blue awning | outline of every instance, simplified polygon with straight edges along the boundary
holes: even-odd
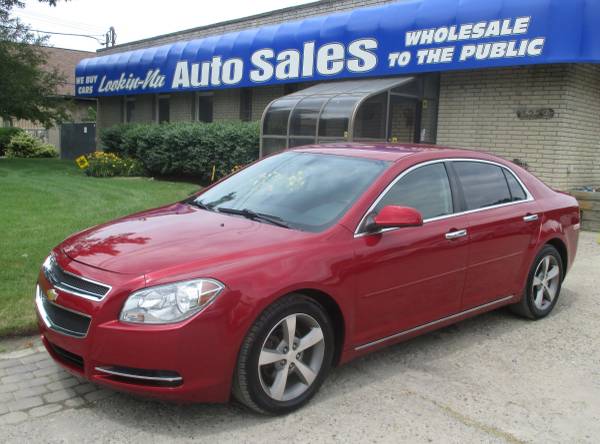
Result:
[[[209,90],[335,79],[392,76],[429,72],[552,63],[600,63],[600,0],[409,0],[375,7],[363,8],[269,26],[81,60],[76,69],[76,96],[87,97]]]

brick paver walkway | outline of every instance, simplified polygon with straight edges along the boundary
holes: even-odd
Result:
[[[50,357],[42,345],[38,345],[27,349],[0,354],[0,425],[20,422],[30,418],[44,416],[68,408],[78,408],[97,400],[110,396],[113,392],[103,389],[80,378],[74,376],[59,367]]]

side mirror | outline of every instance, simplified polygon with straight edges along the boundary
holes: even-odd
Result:
[[[423,225],[423,219],[421,213],[414,208],[389,205],[383,208],[377,215],[370,217],[367,226],[367,231],[376,231],[380,229],[389,228],[414,227],[421,226]]]

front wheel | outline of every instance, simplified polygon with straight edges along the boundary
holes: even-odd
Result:
[[[334,350],[334,342],[332,325],[323,307],[315,301],[302,295],[293,294],[285,297],[268,307],[251,328],[242,345],[238,359],[234,380],[233,393],[238,400],[255,411],[273,414],[285,414],[297,409],[303,405],[316,393],[331,367]]]
[[[522,316],[532,319],[540,319],[546,317],[553,309],[557,302],[560,293],[562,281],[564,276],[564,270],[561,257],[556,248],[550,245],[545,245],[537,255],[529,274],[527,284],[523,298],[520,302],[510,307],[512,311]]]

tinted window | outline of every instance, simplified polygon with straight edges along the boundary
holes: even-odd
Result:
[[[527,196],[524,190],[518,181],[511,172],[507,170],[503,170],[508,184],[512,200],[513,201],[517,201],[526,200]]]
[[[475,162],[454,162],[454,166],[460,180],[462,186],[467,207],[467,211],[506,203],[511,201],[511,197],[507,183],[502,168],[491,164]]]
[[[378,204],[375,210],[378,211],[387,205],[394,205],[411,207],[420,211],[424,219],[433,218],[453,213],[452,196],[448,177],[443,163],[438,163],[419,168],[409,173],[401,179],[392,187]]]
[[[243,88],[240,92],[240,120],[245,121],[250,121],[252,116],[252,88]]]
[[[198,121],[205,122],[209,123],[213,121],[213,95],[199,95],[198,98]]]
[[[161,123],[170,121],[170,99],[167,97],[159,97],[158,102],[158,122]]]
[[[383,161],[341,156],[292,152],[285,152],[265,159],[237,173],[200,195],[197,200],[215,210],[230,208],[241,210],[246,209],[278,218],[293,228],[309,231],[320,231],[332,225],[348,210],[389,164]]]
[[[127,99],[126,102],[125,119],[127,123],[133,122],[134,121],[135,111],[135,99]]]

